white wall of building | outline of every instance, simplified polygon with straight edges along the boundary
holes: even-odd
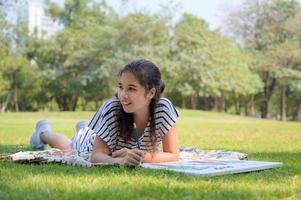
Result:
[[[45,14],[43,0],[25,0],[21,3],[17,4],[8,11],[8,15],[9,21],[10,21],[15,24],[18,22],[22,22],[26,24],[28,28],[29,32],[29,34],[35,34],[39,37],[48,38],[50,37],[58,31],[62,29],[62,28],[57,21],[55,21],[50,17]]]
[[[39,2],[35,2],[29,1],[28,6],[28,17],[29,15],[28,25],[29,33],[32,34],[36,33],[38,37],[43,37],[48,38],[59,30],[59,26],[58,22],[54,21],[51,17],[47,16],[46,15],[44,11],[43,4]]]

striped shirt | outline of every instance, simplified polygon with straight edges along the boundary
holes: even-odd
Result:
[[[117,117],[119,112],[122,108],[120,102],[117,97],[113,97],[102,105],[95,114],[87,127],[82,129],[73,137],[72,146],[73,149],[78,152],[91,152],[93,148],[95,137],[101,138],[108,146],[111,152],[124,148],[132,149],[136,148],[135,139],[132,137],[126,142],[120,134]],[[156,131],[157,145],[161,142],[165,134],[167,134],[174,124],[175,124],[178,117],[179,116],[177,111],[171,102],[167,98],[161,97],[156,106],[155,111],[155,127]],[[152,150],[152,146],[150,142],[150,123],[149,121],[143,133],[139,138],[141,150],[145,150],[147,151]]]

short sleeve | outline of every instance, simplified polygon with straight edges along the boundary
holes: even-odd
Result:
[[[171,102],[167,98],[163,98],[162,96],[157,104],[155,111],[155,114],[156,128],[159,133],[160,136],[162,137],[169,132],[169,131],[176,123],[177,119],[179,116],[178,112]]]
[[[108,145],[110,149],[114,149],[115,144],[112,142],[116,141],[116,139],[118,132],[118,124],[116,114],[119,110],[120,108],[119,101],[114,97],[103,104],[97,111],[88,125],[90,129],[94,131],[96,134],[98,136]]]

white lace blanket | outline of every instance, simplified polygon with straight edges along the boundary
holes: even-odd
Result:
[[[54,154],[60,151],[60,150],[52,148],[47,150],[39,151],[22,151],[12,154],[7,157],[13,162],[26,163],[61,163],[76,166],[83,166],[88,167],[100,165],[112,165],[107,163],[91,163],[90,160],[91,153],[80,153],[75,155],[55,156]],[[247,159],[247,154],[243,153],[229,151],[217,150],[213,150],[207,151],[203,150],[193,147],[182,147],[180,150],[180,160],[192,160],[215,159],[224,159],[239,160],[243,160]]]

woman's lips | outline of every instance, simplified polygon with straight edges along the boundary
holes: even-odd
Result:
[[[132,103],[128,103],[122,102],[120,103],[124,106],[127,106],[131,104]]]

